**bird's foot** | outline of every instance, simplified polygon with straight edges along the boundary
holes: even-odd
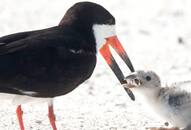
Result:
[[[167,128],[158,127],[160,128],[156,127],[149,127],[145,129],[148,130],[181,130],[177,127]]]
[[[19,122],[20,130],[25,130],[22,116],[23,114],[23,112],[20,104],[18,107],[17,105],[16,114],[17,112],[17,117]]]

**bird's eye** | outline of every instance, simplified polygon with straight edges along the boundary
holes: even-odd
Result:
[[[149,81],[151,80],[151,77],[150,76],[146,76],[146,80]]]

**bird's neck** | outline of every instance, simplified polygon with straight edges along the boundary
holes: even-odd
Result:
[[[146,88],[142,89],[136,90],[136,93],[140,95],[142,99],[140,100],[145,100],[143,101],[150,103],[148,104],[152,103],[151,104],[156,102],[156,101],[158,97],[159,96],[157,96],[160,90],[160,88],[151,88],[153,89],[149,88]]]

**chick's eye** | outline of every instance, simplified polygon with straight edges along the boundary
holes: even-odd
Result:
[[[146,76],[146,80],[149,81],[151,80],[151,77],[150,76]]]

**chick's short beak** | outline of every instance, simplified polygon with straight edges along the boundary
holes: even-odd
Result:
[[[125,79],[127,83],[125,87],[130,88],[138,87],[138,86],[142,85],[142,81],[138,78],[137,77],[135,74],[132,74],[126,77],[125,78]]]

